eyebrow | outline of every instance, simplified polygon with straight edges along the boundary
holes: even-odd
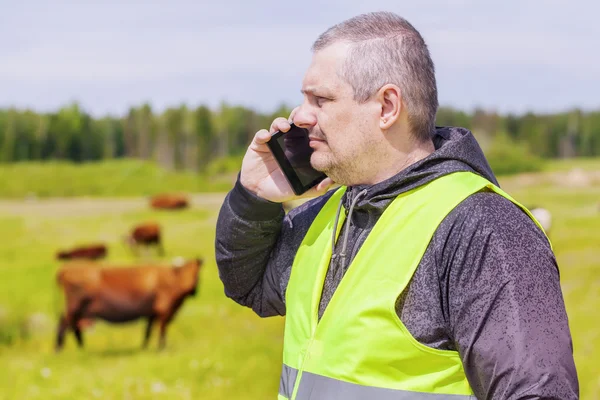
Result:
[[[316,96],[316,92],[323,96],[328,97],[329,97],[333,96],[332,92],[326,88],[321,86],[318,87],[310,86],[305,89],[301,89],[301,93],[305,95],[308,94],[312,94],[310,95]]]

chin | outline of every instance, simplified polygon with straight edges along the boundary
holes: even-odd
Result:
[[[326,162],[326,158],[321,154],[320,154],[316,151],[311,155],[310,162],[311,166],[318,171],[323,172],[325,172],[326,167],[328,163]]]

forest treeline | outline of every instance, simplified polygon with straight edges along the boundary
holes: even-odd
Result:
[[[290,115],[290,107],[283,105],[271,114],[261,113],[245,107],[222,104],[215,110],[203,105],[194,108],[184,105],[157,112],[148,104],[130,108],[124,116],[93,117],[74,102],[54,112],[43,113],[12,108],[0,110],[0,162],[7,163],[32,160],[68,160],[76,162],[122,158],[137,158],[151,160],[168,169],[180,170],[203,171],[210,162],[221,157],[241,155],[256,131],[269,126],[274,117]],[[461,126],[472,129],[486,152],[492,151],[496,145],[502,146],[504,153],[514,147],[517,158],[528,155],[544,158],[589,157],[600,155],[600,111],[586,112],[577,109],[551,114],[526,113],[521,115],[503,114],[481,110],[466,112],[442,106],[438,112],[436,124],[440,126]]]

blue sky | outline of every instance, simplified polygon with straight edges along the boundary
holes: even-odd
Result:
[[[477,106],[502,112],[552,112],[571,108],[600,109],[600,2],[577,0],[508,0],[497,2],[461,0],[381,1],[377,0],[317,1],[151,1],[28,1],[0,0],[0,107],[14,106],[49,111],[76,100],[93,115],[124,114],[128,107],[148,102],[157,110],[183,103],[193,106],[205,104],[215,108],[222,101],[270,112],[283,102],[293,105],[301,101],[300,89],[302,78],[311,58],[310,46],[319,34],[335,23],[364,12],[383,10],[393,11],[407,18],[425,37],[436,65],[440,103],[467,110]]]

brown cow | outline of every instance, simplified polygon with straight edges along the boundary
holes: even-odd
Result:
[[[161,209],[180,209],[187,208],[189,205],[188,199],[185,196],[176,194],[160,194],[151,198],[151,202],[150,203],[152,208]]]
[[[82,246],[76,247],[71,249],[57,252],[56,258],[59,260],[82,259],[89,259],[94,260],[102,258],[106,256],[107,252],[107,247],[103,244],[91,244],[93,245]]]
[[[139,246],[149,247],[155,245],[159,254],[164,257],[164,250],[161,239],[161,227],[156,223],[150,222],[135,226],[132,230],[130,234],[125,237],[125,241],[136,255],[139,255]]]
[[[56,340],[56,352],[63,348],[66,330],[70,328],[75,334],[79,347],[83,347],[82,320],[101,319],[113,323],[123,323],[146,317],[148,322],[142,347],[147,347],[153,323],[156,319],[160,324],[160,335],[159,348],[164,348],[166,341],[166,328],[187,296],[196,295],[200,267],[204,264],[202,259],[184,260],[174,266],[101,267],[93,264],[66,265],[57,272],[57,281],[64,293],[66,302],[66,309],[60,317]]]

